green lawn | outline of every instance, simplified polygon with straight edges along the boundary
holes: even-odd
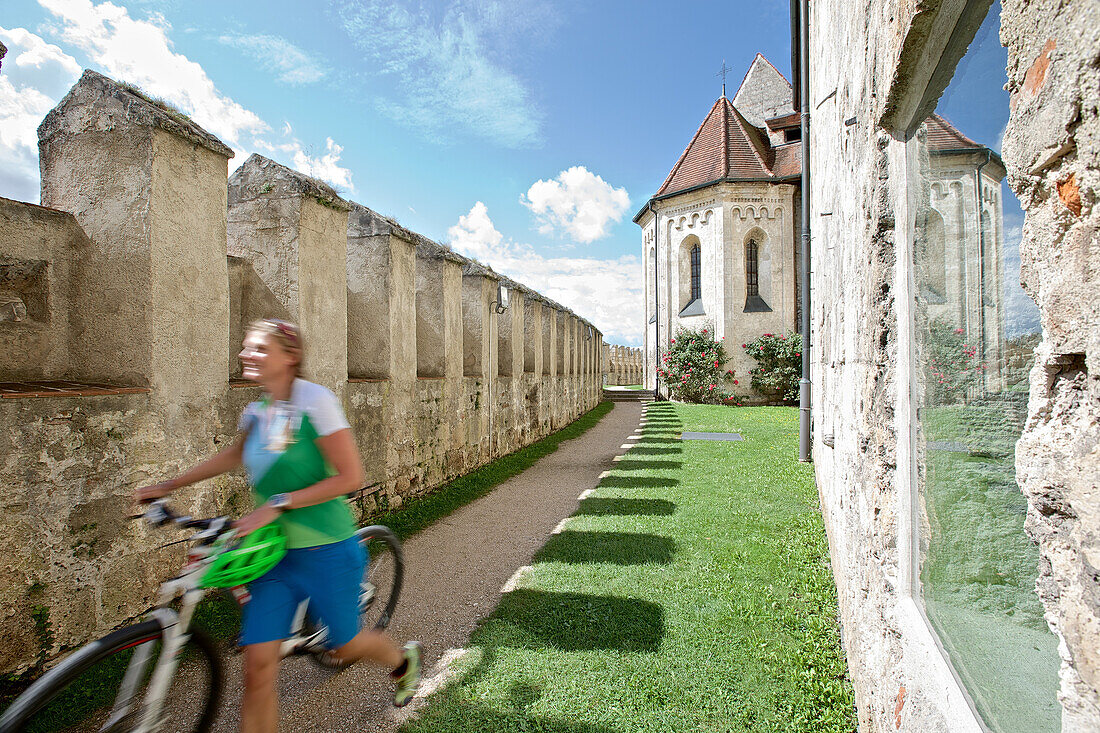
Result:
[[[811,467],[796,462],[798,411],[788,408],[733,408],[653,403],[643,439],[582,504],[570,522],[535,555],[533,569],[477,629],[451,683],[432,698],[418,720],[406,725],[405,732],[540,731],[558,733],[610,733],[632,731],[855,731],[853,695],[840,648],[835,594]],[[741,432],[747,440],[738,443],[682,442],[673,437],[684,430]]]

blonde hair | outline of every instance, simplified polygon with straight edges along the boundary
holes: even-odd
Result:
[[[304,366],[304,343],[298,325],[281,319],[273,318],[265,318],[252,321],[249,326],[247,333],[261,333],[272,337],[285,351],[293,356],[297,356],[297,361],[294,366],[294,377],[302,377]]]

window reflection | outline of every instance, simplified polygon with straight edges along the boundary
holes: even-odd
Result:
[[[1000,7],[995,5],[938,106],[914,137],[920,162],[915,233],[918,434],[919,477],[923,512],[921,519],[921,588],[926,612],[954,668],[986,724],[994,731],[1059,731],[1057,642],[1044,621],[1042,605],[1033,589],[1038,571],[1038,550],[1025,533],[1026,501],[1015,481],[1014,449],[1027,415],[1028,376],[1039,335],[1038,311],[1019,286],[1019,246],[1023,213],[1005,180],[1006,172],[998,153],[1000,134],[1008,118],[1007,94],[1003,91],[1005,56],[997,40]]]

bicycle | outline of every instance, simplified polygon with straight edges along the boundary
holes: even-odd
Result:
[[[173,730],[201,732],[209,730],[218,711],[222,679],[221,665],[214,642],[199,630],[190,628],[194,608],[211,589],[200,582],[207,568],[227,546],[232,521],[225,516],[202,520],[174,514],[163,499],[151,502],[142,519],[157,527],[173,524],[199,531],[179,542],[195,542],[180,573],[160,586],[156,606],[143,622],[121,628],[78,649],[35,681],[0,716],[0,733],[51,731],[98,731],[102,733],[160,733],[170,721]],[[364,628],[384,629],[391,622],[403,581],[404,559],[400,542],[388,527],[376,525],[359,529],[356,534],[367,549],[369,560],[360,591],[360,614]],[[322,658],[327,630],[310,622],[306,601],[298,607],[290,638],[283,642],[283,656],[307,654],[320,666],[334,668]],[[182,680],[187,694],[168,700],[174,683]],[[247,603],[247,590],[242,587],[230,589],[238,603]],[[181,597],[178,611],[169,605]]]

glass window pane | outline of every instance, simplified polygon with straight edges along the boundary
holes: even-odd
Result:
[[[1038,310],[1019,285],[1022,208],[1010,190],[999,154],[1000,140],[1009,112],[1005,81],[1006,53],[998,41],[1000,3],[992,8],[938,106],[911,143],[920,150],[919,201],[915,235],[915,264],[917,276],[918,472],[921,495],[921,584],[926,613],[984,722],[994,731],[1060,731],[1057,646],[1034,590],[1039,558],[1037,547],[1024,532],[1026,501],[1015,480],[1014,449],[1027,415],[1028,376],[1040,331]]]
[[[755,240],[750,239],[746,246],[746,274],[747,296],[759,296],[758,271],[758,246]]]
[[[691,250],[690,256],[691,274],[691,300],[698,300],[701,296],[701,276],[700,249],[699,245],[694,245]]]

